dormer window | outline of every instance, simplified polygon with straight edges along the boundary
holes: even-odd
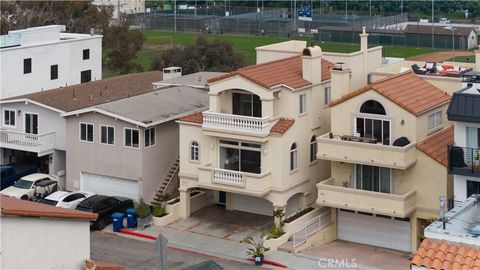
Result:
[[[374,114],[385,115],[386,115],[386,113],[385,109],[382,104],[374,100],[369,100],[365,102],[362,105],[360,109],[360,113]]]

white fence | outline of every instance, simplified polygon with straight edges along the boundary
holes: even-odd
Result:
[[[24,151],[33,152],[40,154],[47,151],[54,149],[55,132],[40,135],[13,131],[2,129],[0,132],[0,147],[8,148],[13,149]]]
[[[245,179],[244,174],[243,172],[228,170],[216,168],[213,171],[213,181],[214,183],[230,185],[235,186],[239,186],[244,187],[245,185]]]
[[[223,130],[231,132],[240,132],[247,133],[255,135],[264,135],[269,133],[269,117],[257,118],[259,117],[251,117],[238,115],[219,113],[208,111],[203,112],[203,127],[207,128]]]
[[[293,247],[294,249],[300,245],[306,242],[307,238],[311,235],[324,228],[332,224],[332,214],[331,210],[329,210],[306,222],[304,227],[297,231],[293,233]]]

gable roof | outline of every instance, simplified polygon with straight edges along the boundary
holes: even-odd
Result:
[[[414,33],[427,34],[431,35],[432,33],[432,26],[430,25],[421,25],[409,24],[405,29],[405,33]],[[469,26],[465,27],[460,26],[456,25],[456,28],[454,32],[456,37],[457,36],[468,36],[471,32],[472,31],[476,32],[474,27]],[[451,37],[452,35],[452,31],[444,28],[450,25],[446,24],[444,25],[438,25],[434,26],[434,31],[435,35],[447,35]]]
[[[445,167],[449,166],[448,165],[448,145],[454,144],[454,130],[453,126],[451,126],[443,130],[435,133],[418,143],[417,143],[416,147],[421,151]]]
[[[162,71],[151,71],[149,72],[127,74],[81,84],[58,88],[9,98],[2,101],[12,100],[31,100],[62,111],[66,112],[80,109],[113,101],[153,91],[152,83],[162,80]]]
[[[480,270],[480,250],[478,247],[474,247],[463,244],[457,244],[444,241],[429,239],[422,240],[422,242],[410,264],[419,267],[424,267],[427,269],[449,270],[458,269],[463,269]]]
[[[334,106],[344,102],[354,97],[371,90],[375,91],[414,115],[419,115],[429,110],[449,102],[450,96],[445,92],[419,77],[411,71],[408,71],[383,79],[374,82],[366,86],[349,93],[334,101],[329,104],[330,106]]]
[[[7,197],[8,196],[0,196],[1,216],[13,216],[30,217],[51,218],[70,219],[89,220],[94,221],[97,219],[98,215],[94,213],[75,210],[63,208],[52,206],[30,201]]]
[[[208,80],[208,83],[212,83],[218,81],[238,75],[259,85],[266,88],[271,88],[280,85],[284,85],[292,89],[296,89],[310,85],[312,83],[302,78],[302,56],[299,55],[251,66],[240,69]],[[322,81],[329,80],[331,76],[330,73],[330,69],[334,64],[321,58],[322,64],[320,77]]]

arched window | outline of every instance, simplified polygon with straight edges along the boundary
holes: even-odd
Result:
[[[312,162],[318,159],[316,157],[317,151],[317,145],[316,136],[312,136],[311,140],[310,141],[310,161]]]
[[[386,113],[385,109],[382,104],[374,100],[369,100],[365,102],[364,102],[361,107],[360,110],[361,113],[376,114],[382,115],[386,115]]]
[[[198,161],[199,159],[199,144],[197,142],[193,141],[190,146],[190,160],[194,161]]]
[[[290,169],[291,171],[297,169],[297,147],[296,143],[293,143],[290,150]]]

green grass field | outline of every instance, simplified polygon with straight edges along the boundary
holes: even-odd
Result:
[[[144,71],[149,71],[151,62],[155,55],[160,54],[163,48],[174,45],[185,45],[195,43],[197,35],[196,33],[178,33],[163,31],[141,31],[145,37],[145,42],[142,50],[138,53],[136,61],[143,67]],[[261,46],[284,41],[287,40],[277,37],[254,36],[236,35],[206,35],[208,40],[224,40],[232,42],[234,50],[238,51],[244,55],[246,65],[251,65],[255,64],[256,53],[255,48]],[[419,49],[410,47],[387,47],[385,49],[385,53],[387,57],[402,57],[406,58],[417,55],[437,51],[432,49],[424,48]],[[345,53],[359,51],[359,44],[337,43],[321,42],[323,43],[314,42],[314,44],[319,45],[323,51],[336,52],[341,52]],[[113,76],[112,72],[105,70],[104,77]],[[312,38],[303,38],[310,43]]]
[[[455,59],[452,58],[447,60],[448,61],[462,62],[469,63],[473,63],[477,62],[475,60],[475,55],[471,55],[469,56],[461,56],[455,57]]]

